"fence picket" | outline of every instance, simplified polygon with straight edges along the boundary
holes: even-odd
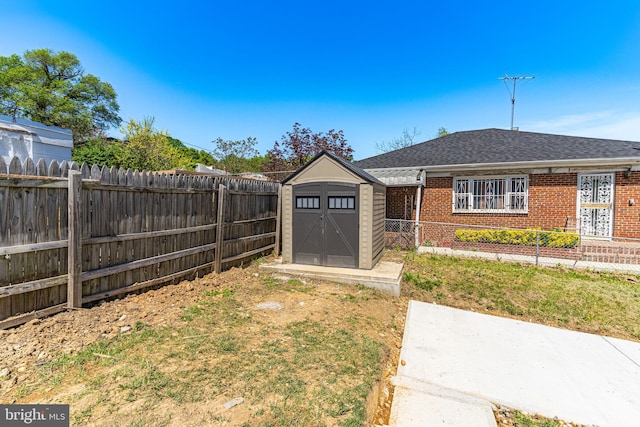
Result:
[[[47,241],[65,240],[67,237],[67,229],[68,225],[67,218],[67,191],[62,189],[47,189]],[[66,258],[67,248],[62,248],[49,251],[49,270],[54,274],[66,274],[67,270],[67,260]],[[61,304],[65,302],[67,293],[66,284],[60,285],[55,288],[49,289],[49,301],[48,306],[52,306]],[[53,177],[61,177],[62,171],[57,161],[53,160],[49,165],[48,176]]]
[[[6,234],[9,230],[9,220],[10,216],[9,211],[8,201],[11,192],[10,187],[6,187],[2,186],[4,187],[0,187],[0,231]],[[1,156],[0,160],[2,160]]]
[[[110,177],[109,169],[107,166],[103,166],[100,170],[99,177],[101,185],[102,184],[110,184],[111,180],[111,175]]]
[[[0,231],[4,232],[5,240],[0,242],[0,246],[10,246],[10,244],[7,240],[7,234],[9,231],[9,223],[8,219],[10,218],[9,207],[9,201],[10,191],[9,187],[0,187]],[[0,256],[0,278],[8,278],[9,274],[10,262],[8,257]],[[0,297],[0,317],[4,313],[12,313],[11,300],[9,297]],[[0,157],[0,173],[4,169],[3,173],[7,173],[6,165],[2,157]],[[6,279],[4,282],[0,281],[0,288],[11,285]]]
[[[81,174],[83,179],[91,179],[91,172],[89,167],[86,163],[82,163],[84,164],[78,165],[78,170],[79,170]],[[72,163],[72,167],[73,169],[73,165],[75,162]]]
[[[23,237],[23,232],[22,211],[23,207],[22,200],[23,196],[21,188],[11,188],[7,203],[9,218],[8,216],[9,228],[7,235],[9,246],[24,244]],[[11,255],[9,262],[9,274],[8,280],[9,284],[24,283],[24,278],[23,273],[27,254],[21,253]],[[11,301],[11,308],[12,312],[17,314],[24,313],[25,303],[25,294],[20,294],[9,297]],[[18,158],[14,157],[10,164],[10,174],[22,174],[22,166]]]
[[[85,200],[89,201],[90,205],[85,205],[86,217],[88,221],[84,229],[89,231],[83,234],[83,239],[102,236],[105,236],[103,219],[104,209],[102,201],[102,196],[103,190],[95,189],[82,191],[86,196]],[[99,269],[104,266],[102,262],[102,244],[98,243],[88,245],[83,245],[83,256],[85,260],[83,268],[83,271],[89,271]],[[83,281],[83,296],[91,295],[101,292],[102,279],[98,278],[87,282]],[[101,175],[99,169],[94,165],[91,169],[91,178],[96,179]],[[86,169],[83,163],[83,169]]]
[[[217,215],[216,245],[215,262],[215,270],[218,275],[221,271],[222,259],[224,255],[224,248],[223,244],[224,234],[225,202],[224,204],[226,188],[221,184],[218,186]]]
[[[36,170],[34,161],[30,158],[27,158],[24,163],[23,168],[23,175],[26,175],[33,176],[36,174]]]
[[[22,174],[22,165],[18,157],[13,157],[9,164],[9,166],[8,170],[9,174],[20,175]]]
[[[39,176],[48,176],[48,172],[46,162],[45,160],[41,158],[37,163],[36,166],[36,175]]]
[[[47,191],[35,190],[35,197],[34,224],[34,241],[39,243],[48,241],[47,222],[48,202]],[[50,263],[50,251],[39,251],[35,253],[35,268],[36,270],[35,279],[43,279],[51,276],[53,274]],[[34,309],[39,309],[47,307],[49,299],[49,288],[35,293],[36,300]],[[36,166],[36,172],[38,176],[47,176],[48,173],[45,160],[41,159]]]
[[[82,266],[82,221],[80,220],[83,208],[81,204],[82,202],[82,174],[73,170],[69,175],[68,214],[69,221],[68,269],[67,300],[68,307],[73,308],[79,308],[82,304],[82,282],[81,278]]]
[[[68,172],[70,168],[69,165],[69,164],[65,159],[60,165],[60,177],[68,177]]]

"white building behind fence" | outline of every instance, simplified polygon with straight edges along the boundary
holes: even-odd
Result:
[[[36,164],[42,157],[48,165],[53,159],[59,162],[66,161],[71,161],[71,154],[73,146],[73,139],[71,130],[61,128],[21,119],[14,120],[10,117],[0,115],[0,154],[7,166],[14,157],[18,157],[22,164],[28,158],[32,158]]]

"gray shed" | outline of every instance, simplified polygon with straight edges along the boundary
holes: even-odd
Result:
[[[372,269],[381,257],[384,249],[384,229],[386,198],[386,188],[384,184],[363,170],[344,160],[326,151],[322,151],[297,171],[282,182],[282,263],[306,264],[349,268]]]

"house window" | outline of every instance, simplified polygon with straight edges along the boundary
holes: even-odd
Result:
[[[316,196],[296,196],[296,209],[319,209],[320,197]]]
[[[338,197],[330,196],[328,200],[329,209],[351,209],[351,210],[355,209],[355,196],[342,197]]]
[[[515,177],[485,178],[456,178],[453,182],[453,212],[506,213],[528,213],[528,176],[517,176]]]

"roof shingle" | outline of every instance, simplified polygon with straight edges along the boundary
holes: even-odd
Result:
[[[364,169],[483,164],[568,160],[602,159],[633,158],[640,160],[640,142],[568,136],[497,129],[489,129],[458,132],[401,149],[356,161],[354,165]]]

